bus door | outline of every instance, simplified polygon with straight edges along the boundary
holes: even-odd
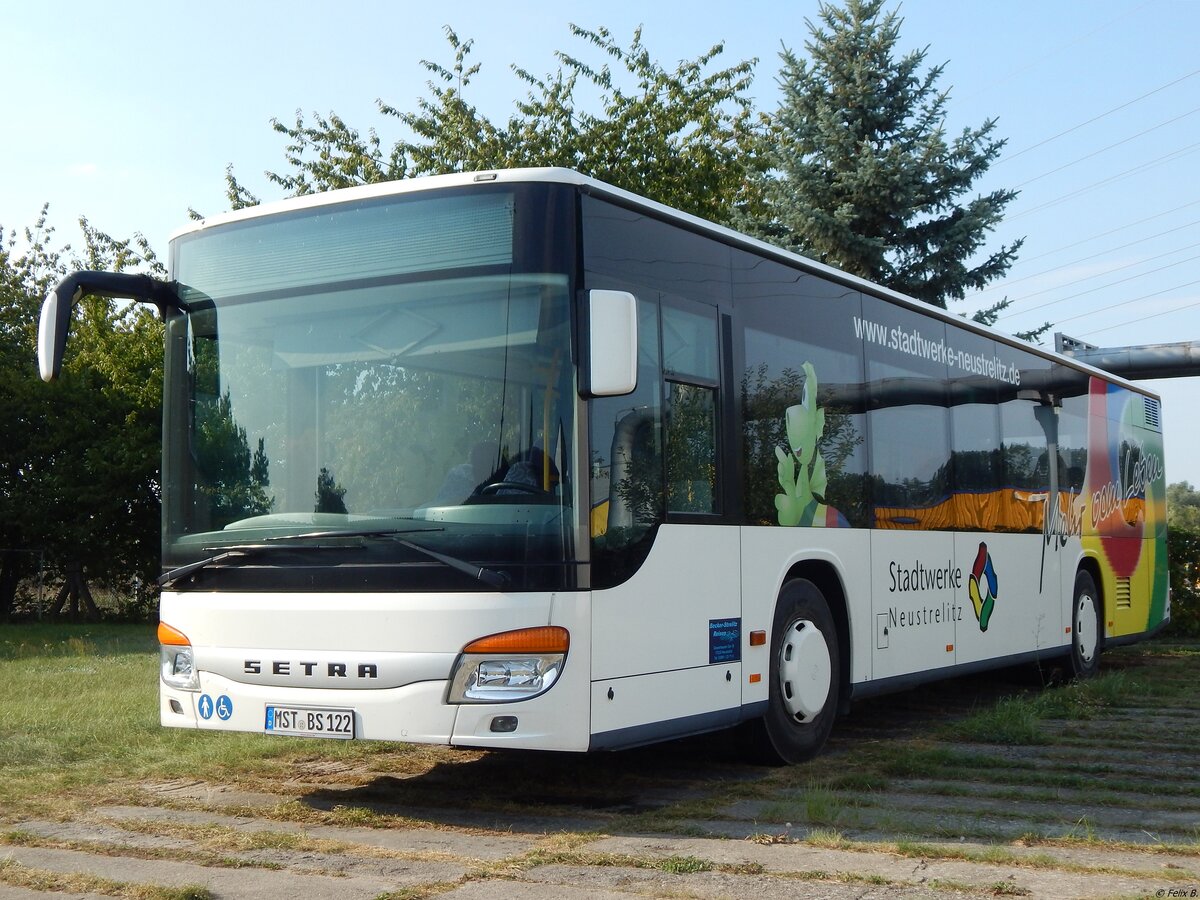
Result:
[[[642,290],[639,299],[639,374],[637,391],[628,396],[591,401],[593,535],[592,722],[594,748],[640,742],[653,736],[699,731],[736,722],[740,705],[741,605],[739,528],[724,521],[726,474],[722,471],[723,413],[721,331],[716,307],[660,295],[661,303],[650,302]]]

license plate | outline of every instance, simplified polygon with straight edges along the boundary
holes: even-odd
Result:
[[[270,734],[277,734],[345,739],[354,739],[354,711],[349,709],[277,706],[267,705],[265,711],[265,731]]]

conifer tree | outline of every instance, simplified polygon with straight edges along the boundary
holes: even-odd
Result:
[[[927,50],[898,54],[900,20],[895,12],[883,12],[884,0],[845,0],[844,6],[822,3],[806,44],[807,59],[784,47],[779,81],[783,96],[776,114],[768,118],[759,160],[765,208],[744,224],[772,242],[941,307],[1003,274],[1013,262],[1021,240],[984,254],[984,242],[1017,192],[1005,189],[964,199],[1000,152],[1005,142],[994,137],[995,119],[948,139],[946,131],[948,92],[936,87],[945,67],[940,65],[922,72]],[[994,318],[1004,302],[981,316]]]

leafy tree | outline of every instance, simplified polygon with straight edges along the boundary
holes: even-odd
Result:
[[[1188,481],[1169,484],[1167,491],[1168,541],[1168,561],[1172,603],[1172,619],[1171,632],[1177,635],[1200,636],[1200,493]]]
[[[412,135],[385,148],[375,129],[364,136],[337,115],[305,117],[298,112],[293,126],[274,120],[274,128],[289,140],[284,154],[290,170],[266,173],[269,180],[289,193],[298,194],[421,175],[524,166],[564,166],[716,221],[728,221],[734,203],[745,202],[747,152],[751,142],[752,112],[748,95],[754,60],[718,69],[714,63],[724,49],[721,43],[669,70],[653,59],[637,29],[627,48],[618,43],[608,30],[571,27],[571,35],[602,56],[599,64],[559,51],[557,70],[540,77],[514,64],[513,70],[528,90],[506,122],[494,122],[469,102],[470,87],[481,68],[468,62],[472,44],[448,27],[446,34],[454,59],[449,66],[426,60],[421,63],[431,74],[428,94],[411,113],[379,100],[378,108],[385,117],[397,120]],[[234,209],[259,201],[228,169],[227,194]],[[577,95],[581,87],[599,95],[599,113],[584,108]]]
[[[1200,492],[1186,481],[1169,484],[1167,491],[1168,525],[1172,528],[1180,528],[1200,533]]]
[[[1016,193],[1006,189],[964,200],[1005,144],[994,136],[994,119],[949,140],[945,126],[948,93],[937,88],[943,65],[922,73],[926,51],[897,56],[900,19],[883,11],[884,0],[847,0],[845,7],[824,3],[807,46],[811,62],[784,48],[779,79],[785,97],[776,113],[755,120],[748,92],[756,60],[717,68],[721,44],[670,69],[653,60],[638,29],[626,48],[607,30],[571,26],[571,36],[584,44],[584,53],[557,52],[557,69],[542,77],[514,64],[511,68],[528,90],[505,122],[490,119],[470,102],[471,87],[481,68],[469,61],[473,42],[446,28],[452,62],[421,61],[432,77],[412,112],[377,100],[382,116],[399,122],[407,136],[387,146],[374,127],[364,134],[337,115],[296,115],[293,125],[274,119],[274,129],[286,138],[286,170],[266,172],[268,180],[292,195],[422,175],[519,166],[565,166],[720,223],[737,225],[787,247],[940,306],[1003,275],[1015,259],[1021,240],[986,255],[982,247]],[[234,209],[259,202],[229,168],[226,193]],[[1007,304],[1006,299],[975,316],[990,324]],[[593,113],[579,99],[580,90],[600,99]],[[1026,334],[1036,338],[1048,325]]]
[[[949,139],[946,132],[948,92],[937,87],[944,65],[923,71],[927,50],[898,55],[900,20],[895,12],[883,12],[885,0],[846,0],[845,6],[821,3],[817,23],[809,22],[808,59],[784,47],[779,82],[783,94],[778,110],[768,118],[758,152],[759,179],[765,203],[763,212],[746,216],[742,223],[773,242],[940,307],[1004,274],[1015,258],[1021,240],[978,259],[988,233],[997,225],[1016,191],[1000,190],[963,200],[1005,144],[994,136],[994,118]],[[1005,301],[982,314],[988,322],[1006,305]]]
[[[0,416],[5,424],[5,440],[0,443],[0,549],[0,619],[7,619],[19,582],[36,563],[40,549],[35,531],[38,523],[27,513],[23,487],[32,476],[33,446],[46,427],[46,412],[32,391],[34,371],[30,353],[37,314],[36,299],[42,287],[62,270],[59,255],[48,250],[47,212],[44,208],[35,227],[24,231],[25,252],[18,253],[16,233],[0,231]]]
[[[81,256],[56,247],[45,208],[34,227],[25,230],[19,251],[16,233],[8,232],[0,242],[0,415],[7,429],[0,453],[0,546],[44,553],[50,575],[66,577],[68,589],[58,603],[88,604],[87,577],[119,584],[136,577],[151,578],[158,555],[162,332],[160,324],[147,310],[96,298],[85,298],[75,311],[72,344],[60,381],[48,386],[40,382],[35,367],[36,328],[42,297],[67,271],[77,268],[144,269],[161,274],[162,268],[142,237],[119,242],[81,220],[85,247]],[[5,553],[0,564],[0,619],[9,616],[20,578],[29,573],[34,553]]]

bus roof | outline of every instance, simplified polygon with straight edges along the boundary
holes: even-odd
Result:
[[[638,209],[691,230],[781,261],[928,316],[1048,359],[1083,371],[1157,399],[1158,394],[1135,383],[1070,357],[1030,343],[991,326],[987,326],[803,256],[566,168],[558,167],[538,167],[446,174],[383,182],[324,192],[307,194],[201,218],[170,234],[170,240],[220,225],[336,204],[449,188],[484,184],[544,182],[576,186],[586,193],[614,201],[624,206]]]

